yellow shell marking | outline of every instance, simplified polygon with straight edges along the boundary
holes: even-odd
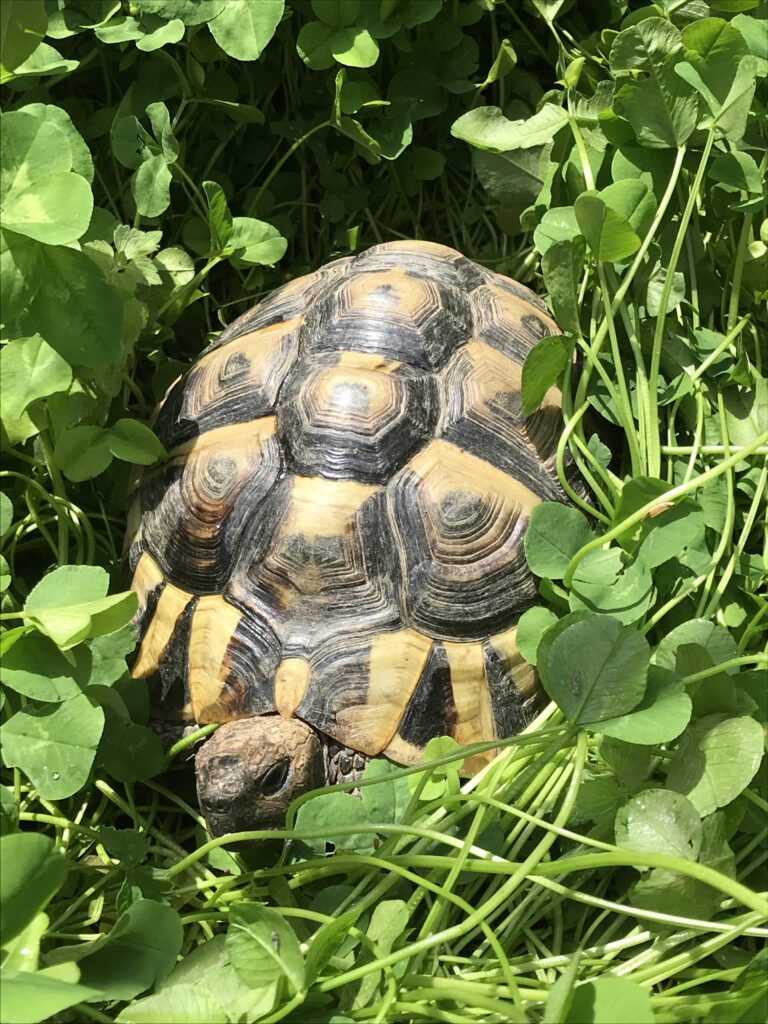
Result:
[[[530,302],[492,284],[482,286],[472,296],[477,303],[482,297],[487,298],[491,310],[483,313],[483,320],[488,315],[488,324],[493,323],[497,330],[505,330],[516,331],[521,329],[523,316],[534,314],[549,328],[552,334],[557,334],[561,333],[554,320],[544,312]]]
[[[134,678],[141,678],[151,675],[155,672],[175,630],[179,618],[194,595],[181,590],[170,583],[166,583],[160,596],[152,619],[145,632],[138,656],[131,673]]]
[[[453,261],[462,255],[458,251],[441,244],[426,240],[409,240],[407,241],[394,241],[380,244],[374,249],[377,253],[389,250],[395,250],[401,252],[405,255],[412,252],[423,253]]]
[[[227,674],[226,652],[242,616],[241,612],[219,595],[206,595],[199,598],[191,621],[188,663],[188,674],[191,706],[196,721],[201,724],[224,722],[232,717],[224,702],[220,700],[224,681]]]
[[[232,425],[213,429],[200,434],[189,441],[174,448],[169,454],[171,460],[182,463],[192,454],[197,455],[210,449],[237,450],[238,446],[258,440],[262,443],[270,437],[276,434],[277,418],[272,415]]]
[[[291,498],[280,531],[280,538],[299,534],[308,539],[350,533],[358,510],[364,501],[382,488],[378,486],[362,484],[352,480],[330,480],[323,477],[309,477],[297,476],[293,478]]]
[[[399,734],[395,734],[388,746],[380,752],[391,760],[399,764],[406,765],[414,765],[422,763],[424,759],[424,752],[422,748],[403,739]]]
[[[380,428],[383,421],[396,418],[399,412],[399,396],[390,377],[382,373],[346,364],[343,368],[339,366],[330,367],[321,372],[313,382],[308,396],[325,425],[344,429],[350,421],[348,406],[344,399],[344,388],[358,386],[364,388],[368,399],[368,405],[365,420]]]
[[[423,280],[413,277],[398,268],[385,271],[373,271],[357,275],[341,286],[337,293],[339,316],[367,316],[386,321],[392,321],[410,326],[421,319],[435,304],[437,296],[433,289]]]
[[[150,593],[165,583],[165,579],[156,563],[147,552],[143,552],[138,561],[131,584],[131,589],[137,593],[138,599],[138,607],[137,618],[146,607],[148,597]]]
[[[235,390],[254,386],[261,390],[269,391],[269,384],[265,389],[265,382],[273,381],[271,398],[275,399],[277,388],[296,356],[298,349],[298,329],[303,322],[303,318],[296,318],[258,329],[235,338],[201,358],[193,367],[195,386],[187,389],[184,395],[183,416],[194,420],[209,404],[224,400]],[[248,361],[247,370],[232,377],[228,374],[227,365],[232,358],[239,356]]]
[[[538,688],[538,678],[535,668],[526,661],[520,653],[517,647],[516,640],[517,627],[513,627],[508,630],[491,637],[489,641],[502,660],[512,682],[522,698],[527,700]]]
[[[456,714],[456,724],[453,735],[459,745],[495,739],[495,732],[491,704],[485,678],[483,649],[481,643],[465,643],[443,642],[450,668],[450,678]],[[465,760],[462,771],[475,772],[492,758],[493,752],[471,756]]]
[[[413,457],[405,468],[414,470],[425,482],[428,476],[429,499],[438,503],[452,490],[466,490],[471,493],[480,494],[489,502],[494,494],[504,498],[510,503],[520,508],[523,514],[527,516],[540,499],[522,484],[484,460],[465,452],[449,442],[436,438]]]
[[[460,350],[460,354],[470,363],[471,368],[464,378],[463,387],[466,394],[466,399],[470,404],[487,406],[499,392],[521,391],[522,367],[497,350],[477,339],[473,339]],[[555,387],[549,387],[540,404],[540,408],[553,407],[561,409],[561,391]]]
[[[310,666],[304,659],[293,657],[283,659],[278,667],[274,681],[274,694],[276,709],[283,718],[292,718],[297,708],[305,696],[308,686]]]
[[[432,639],[408,628],[400,631],[375,635],[371,641],[369,683],[365,706],[357,705],[337,711],[336,719],[340,735],[353,746],[370,755],[378,754],[393,740],[403,714],[414,692],[427,660],[432,644]]]

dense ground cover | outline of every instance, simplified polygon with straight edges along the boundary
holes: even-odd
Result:
[[[4,1021],[126,1021],[763,1021],[766,1008],[766,695],[768,407],[766,328],[766,5],[753,0],[593,0],[444,0],[6,0],[2,7],[2,488],[0,522],[3,641],[2,1010]],[[186,773],[163,773],[164,755],[148,724],[147,686],[126,676],[135,598],[126,592],[121,556],[130,467],[164,455],[144,421],[169,383],[233,317],[279,284],[374,242],[413,236],[437,240],[532,286],[548,300],[566,334],[540,342],[524,367],[524,401],[529,412],[553,382],[566,396],[560,466],[569,451],[594,491],[595,505],[539,506],[527,534],[526,557],[541,582],[542,606],[522,617],[519,640],[554,701],[538,722],[471,782],[459,779],[454,743],[436,740],[426,772],[370,765],[358,800],[339,790],[304,799],[290,817],[291,833],[251,851],[239,840],[207,841]]]

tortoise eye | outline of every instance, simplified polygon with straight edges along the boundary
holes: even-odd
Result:
[[[260,782],[259,787],[263,795],[272,795],[279,791],[285,784],[288,777],[290,766],[290,761],[286,759],[278,762],[274,765],[265,773]]]

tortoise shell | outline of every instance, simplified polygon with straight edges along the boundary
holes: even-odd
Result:
[[[133,676],[154,676],[162,714],[208,724],[272,712],[298,717],[345,746],[407,764],[418,763],[429,738],[447,734],[464,743],[513,735],[526,726],[543,704],[537,677],[516,648],[516,621],[537,596],[536,584],[525,562],[522,541],[532,507],[542,500],[566,501],[553,466],[562,425],[560,392],[551,388],[535,414],[522,416],[520,386],[523,358],[540,338],[560,331],[534,293],[437,243],[409,241],[382,244],[288,284],[233,322],[170,389],[155,416],[154,428],[169,453],[167,461],[144,473],[137,487],[134,520],[141,517],[130,547],[139,641]]]

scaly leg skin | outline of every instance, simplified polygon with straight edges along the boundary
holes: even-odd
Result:
[[[369,756],[350,748],[341,746],[333,740],[329,740],[326,747],[328,784],[337,784],[360,780],[364,770],[371,759]],[[360,796],[359,788],[351,791],[354,796]]]

